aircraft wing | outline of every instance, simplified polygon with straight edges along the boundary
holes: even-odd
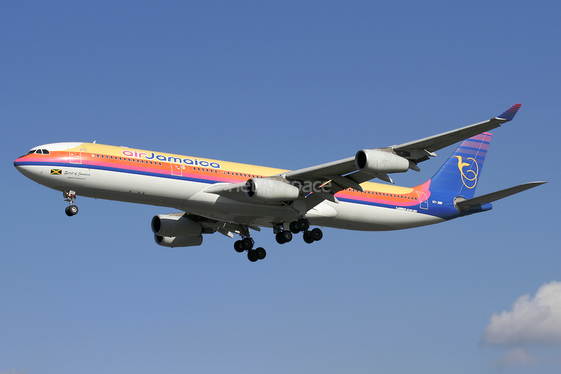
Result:
[[[198,215],[185,212],[186,213],[172,213],[166,215],[173,216],[182,216],[190,219],[194,221],[199,223],[203,228],[202,233],[207,234],[218,232],[224,235],[232,238],[234,234],[243,235],[249,235],[249,229],[257,231],[261,231],[260,227],[253,225],[245,225],[237,223],[222,221],[217,220],[208,218]]]
[[[502,124],[513,119],[517,112],[520,108],[522,104],[516,104],[497,117],[475,124],[414,141],[390,147],[398,154],[411,160],[416,163],[427,160],[430,156],[434,156],[434,151],[441,149],[471,137],[498,127]]]
[[[419,171],[417,164],[430,158],[436,156],[435,151],[489,130],[493,129],[508,121],[512,120],[522,104],[515,104],[499,116],[486,121],[410,142],[379,149],[359,151],[356,156],[328,163],[289,172],[283,175],[286,179],[291,180],[332,183],[331,191],[334,193],[347,188],[362,190],[360,183],[376,178],[393,183],[387,173],[403,172],[409,169]],[[385,155],[395,161],[407,160],[408,164],[396,169],[389,168],[385,171],[374,172],[370,169],[358,167],[358,159],[360,152],[380,151],[376,155]]]

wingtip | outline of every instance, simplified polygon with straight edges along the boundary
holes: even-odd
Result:
[[[528,182],[521,185],[522,186],[526,186],[526,189],[529,189],[540,186],[547,183],[547,181],[534,181],[532,182]]]
[[[508,121],[512,120],[520,108],[521,106],[521,104],[517,103],[497,117],[497,118],[501,118],[506,120]]]

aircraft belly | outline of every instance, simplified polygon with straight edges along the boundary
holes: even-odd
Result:
[[[274,224],[284,222],[289,222],[297,218],[297,212],[293,209],[287,206],[268,205],[242,202],[230,199],[226,197],[201,191],[192,196],[182,204],[181,210],[208,218],[222,221],[233,222],[251,225],[256,225],[270,227]]]
[[[162,177],[84,168],[66,167],[53,168],[49,166],[33,166],[17,167],[24,175],[38,183],[59,191],[74,190],[78,196],[170,207],[217,220],[270,227],[274,224],[290,222],[298,218],[298,210],[292,207],[239,202],[225,197],[203,191],[209,184]],[[403,229],[442,222],[443,219],[425,214],[369,205],[344,202],[337,204],[325,201],[307,212],[306,216],[313,225],[345,229],[368,231],[379,231]]]
[[[329,203],[337,210],[337,216],[325,222],[318,222],[325,226],[346,229],[364,231],[382,231],[395,230],[416,227],[438,223],[444,221],[442,218],[420,213],[401,210],[384,207],[342,202],[338,204]]]
[[[395,209],[350,203],[343,203],[336,204],[328,202],[324,202],[307,212],[306,216],[310,221],[312,225],[336,228],[366,231],[384,231],[415,227],[442,222],[443,219],[429,215]],[[270,227],[275,223],[289,223],[299,216],[296,210],[288,206],[273,206],[240,202],[218,195],[201,191],[195,194],[183,203],[182,210],[209,218],[217,220]]]

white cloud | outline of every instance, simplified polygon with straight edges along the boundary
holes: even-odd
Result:
[[[538,359],[532,356],[525,352],[525,350],[521,348],[517,348],[509,351],[505,353],[503,357],[496,365],[497,368],[504,368],[509,366],[518,365],[529,365],[538,362]]]
[[[519,344],[538,343],[561,344],[561,282],[553,281],[540,286],[534,298],[529,295],[523,295],[515,301],[510,311],[504,311],[499,314],[495,313],[491,316],[489,324],[485,329],[483,335],[483,342],[500,345]]]

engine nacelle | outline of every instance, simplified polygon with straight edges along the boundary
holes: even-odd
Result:
[[[299,193],[299,189],[296,187],[287,183],[277,180],[262,178],[252,178],[247,181],[245,185],[245,193],[248,198],[256,201],[269,202],[289,201],[298,199]]]
[[[378,150],[367,149],[358,151],[355,157],[355,165],[359,170],[371,173],[389,173],[406,172],[409,168],[409,160],[391,153]]]
[[[194,236],[184,236],[170,237],[166,236],[154,235],[154,239],[158,245],[166,247],[179,247],[198,246],[202,244],[203,238],[201,234]]]
[[[186,237],[197,236],[202,233],[202,228],[201,224],[187,217],[179,215],[157,215],[153,217],[151,224],[152,231],[157,235],[161,237]]]

